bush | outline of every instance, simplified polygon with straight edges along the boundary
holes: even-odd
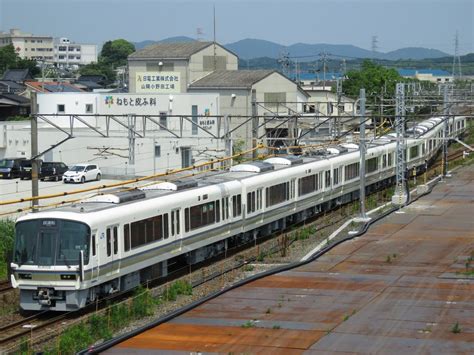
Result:
[[[10,220],[1,220],[0,223],[0,279],[6,279],[8,275],[7,276],[8,270],[8,263],[11,258],[12,253],[13,249],[14,239],[14,221]]]

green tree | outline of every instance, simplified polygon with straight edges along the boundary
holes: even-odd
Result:
[[[408,81],[400,76],[395,69],[389,69],[377,64],[370,60],[365,60],[361,66],[361,70],[359,71],[352,70],[347,73],[348,79],[343,82],[343,92],[347,95],[355,98],[359,96],[359,92],[361,88],[365,88],[367,99],[369,103],[373,103],[375,101],[375,97],[379,95],[383,92],[388,96],[394,95],[395,91],[396,82]]]
[[[41,72],[41,70],[38,66],[36,60],[18,58],[17,62],[13,68],[20,69],[28,69],[30,73],[33,77],[39,76]]]
[[[17,53],[15,51],[14,46],[12,44],[2,47],[0,47],[0,73],[4,73],[7,69],[10,69],[14,67],[17,61],[18,57]]]
[[[111,65],[108,65],[104,63],[100,62],[98,63],[92,63],[84,66],[79,69],[79,73],[82,75],[104,75],[107,79],[111,80],[115,80],[116,75]]]
[[[123,39],[115,39],[117,40],[109,41],[105,42],[102,48],[99,62],[110,65],[114,68],[121,66],[126,65],[128,55],[135,52],[135,48],[133,44]]]
[[[13,45],[11,44],[0,48],[0,73],[4,73],[8,69],[29,69],[31,75],[34,76],[39,75],[40,71],[35,60],[27,59],[23,59],[19,57],[15,50]]]

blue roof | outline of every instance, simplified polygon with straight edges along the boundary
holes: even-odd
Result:
[[[407,77],[413,77],[417,74],[430,74],[434,76],[451,76],[451,73],[448,72],[444,70],[436,69],[397,69],[398,73],[402,76]]]

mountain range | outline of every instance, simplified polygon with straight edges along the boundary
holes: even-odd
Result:
[[[437,58],[449,56],[450,55],[436,49],[430,49],[419,47],[407,47],[385,53],[381,52],[374,52],[352,45],[326,44],[315,44],[297,43],[287,46],[269,41],[257,39],[243,39],[223,46],[235,53],[242,59],[249,59],[265,57],[272,58],[279,58],[285,51],[292,58],[298,57],[298,61],[313,61],[320,58],[320,54],[325,53],[329,56],[343,59],[372,58],[390,60],[409,59],[413,59],[417,60],[422,59]],[[134,43],[137,50],[155,43],[186,42],[194,41],[196,40],[185,36],[180,36],[176,37],[172,37],[157,41],[149,40]]]

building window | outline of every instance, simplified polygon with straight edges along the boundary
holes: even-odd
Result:
[[[159,115],[160,115],[159,120],[160,125],[160,129],[167,129],[167,112],[160,112]]]
[[[198,125],[197,127],[198,121],[198,116],[197,118],[198,110],[198,106],[196,105],[192,105],[192,135],[197,135],[198,133]]]
[[[63,46],[59,46],[58,49],[58,51],[67,51],[67,47]]]
[[[58,104],[57,107],[57,113],[60,114],[66,113],[65,112],[65,105],[63,104]]]
[[[155,145],[154,150],[155,148],[155,158],[161,157],[161,146],[159,145]]]
[[[85,113],[91,114],[92,112],[93,114],[93,105],[91,104],[86,104],[85,107]]]

